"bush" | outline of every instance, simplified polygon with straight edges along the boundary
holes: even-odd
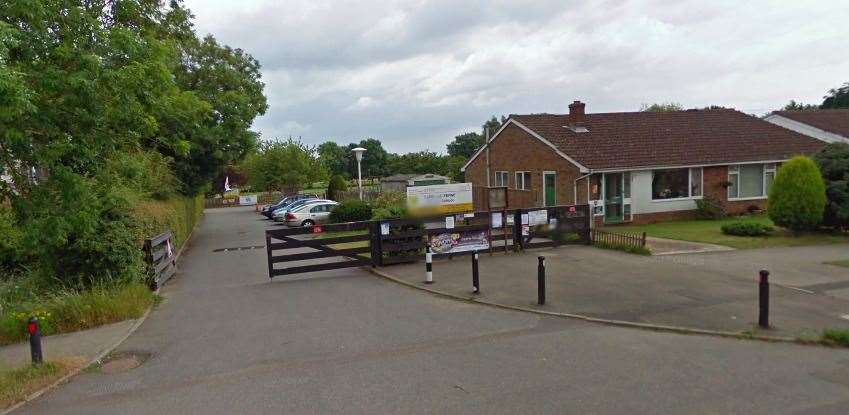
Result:
[[[330,216],[330,222],[333,223],[363,221],[370,220],[372,217],[372,207],[368,203],[357,200],[353,200],[344,202],[335,207]]]
[[[769,194],[769,203],[768,214],[776,225],[788,228],[796,232],[814,228],[822,222],[823,216],[827,201],[824,181],[817,166],[811,159],[804,156],[796,156],[779,168]]]
[[[696,200],[697,209],[699,217],[706,219],[718,219],[726,216],[726,211],[720,200],[714,196],[710,195],[706,195],[701,199]]]
[[[141,202],[133,208],[132,215],[136,220],[135,237],[136,242],[140,248],[144,240],[170,229],[173,235],[174,246],[179,249],[185,242],[192,230],[200,219],[203,213],[203,195],[192,197],[174,197],[165,201],[152,200]]]
[[[338,192],[347,190],[347,183],[345,179],[340,175],[335,175],[330,178],[327,189],[327,198],[331,200],[337,200]]]
[[[722,226],[721,229],[724,234],[738,236],[765,236],[773,232],[774,227],[756,222],[734,222]]]
[[[406,195],[401,192],[384,192],[379,194],[372,204],[374,208],[372,219],[377,220],[403,218],[409,216],[406,207]]]
[[[849,143],[831,143],[824,147],[814,158],[819,167],[826,186],[827,203],[823,218],[823,224],[827,226],[849,229]]]

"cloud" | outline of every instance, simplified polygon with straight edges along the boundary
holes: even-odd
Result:
[[[382,140],[390,151],[407,151],[428,148],[439,152],[458,133],[476,129],[493,114],[567,111],[567,104],[576,98],[585,101],[589,112],[637,110],[642,102],[677,101],[689,108],[717,104],[761,114],[790,101],[818,102],[827,90],[849,80],[849,56],[841,52],[849,33],[844,17],[849,15],[849,4],[829,2],[645,1],[564,2],[560,1],[350,1],[328,2],[302,1],[255,1],[191,0],[186,2],[196,15],[199,32],[211,32],[227,44],[246,49],[261,61],[271,110],[254,124],[265,137],[299,135],[309,144],[331,139],[344,143],[371,136]]]

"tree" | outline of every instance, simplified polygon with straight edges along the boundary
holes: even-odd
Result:
[[[389,165],[391,172],[397,174],[425,174],[429,173],[442,174],[447,173],[446,164],[446,158],[434,152],[423,150],[425,151],[413,152],[394,156]]]
[[[816,164],[810,158],[803,156],[796,156],[779,168],[769,194],[768,214],[775,224],[792,230],[796,232],[816,228],[822,221],[827,201],[824,181]]]
[[[257,151],[247,157],[243,163],[242,168],[247,174],[249,183],[254,190],[263,191],[275,190],[289,193],[293,193],[314,182],[326,178],[326,172],[318,159],[315,149],[293,139],[261,144]]]
[[[358,143],[352,143],[348,145],[349,162],[348,169],[350,177],[357,178],[357,163],[355,158],[352,153],[352,150],[357,147],[361,147],[366,149],[361,162],[362,172],[363,177],[382,177],[390,174],[389,164],[389,154],[383,147],[381,142],[376,139],[370,138],[362,140]]]
[[[840,87],[830,89],[825,97],[821,107],[823,109],[849,108],[849,81]]]
[[[327,198],[331,200],[337,200],[339,195],[338,194],[339,192],[347,190],[347,182],[343,176],[339,175],[333,175],[329,180],[327,190]]]
[[[347,147],[342,146],[332,141],[327,141],[317,146],[317,151],[320,161],[329,174],[334,175],[341,175],[350,178],[349,166],[352,155]]]
[[[813,104],[804,104],[790,99],[790,102],[781,109],[787,111],[811,111],[818,110],[820,106]]]
[[[456,136],[452,142],[448,143],[447,148],[447,153],[451,156],[461,157],[465,159],[471,158],[474,153],[484,144],[484,137],[478,133],[472,132],[468,132]]]
[[[822,176],[825,181],[827,201],[823,219],[824,225],[849,229],[849,144],[843,143],[831,143],[824,147],[814,158],[821,171]]]
[[[640,111],[645,112],[665,112],[682,111],[684,110],[683,106],[679,103],[673,102],[668,102],[648,104],[644,103],[640,106]]]
[[[486,138],[487,134],[487,128],[489,131],[489,136],[490,138],[507,122],[508,118],[503,115],[500,118],[500,120],[493,115],[491,118],[482,125],[482,131],[481,136]]]

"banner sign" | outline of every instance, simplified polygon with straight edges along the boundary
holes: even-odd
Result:
[[[477,250],[481,251],[489,249],[488,231],[482,230],[480,231],[468,231],[460,233],[452,233],[448,232],[434,235],[430,237],[429,245],[432,253],[439,254],[465,252]]]
[[[244,196],[239,196],[239,204],[243,206],[253,205],[257,204],[257,195],[242,195]]]
[[[472,184],[470,183],[456,183],[454,184],[445,184],[425,186],[411,186],[407,187],[407,203],[410,213],[421,216],[462,213],[472,212],[474,210]]]

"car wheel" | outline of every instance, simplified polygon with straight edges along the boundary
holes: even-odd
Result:
[[[306,220],[302,222],[301,226],[306,227],[310,227],[315,225],[315,223],[311,220]]]

